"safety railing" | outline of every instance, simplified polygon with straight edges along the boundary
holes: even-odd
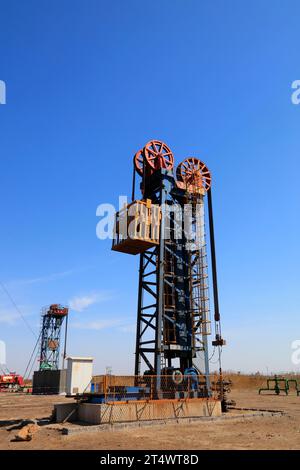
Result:
[[[212,374],[208,376],[197,374],[191,374],[187,375],[175,370],[171,375],[150,375],[146,374],[142,376],[117,376],[111,375],[95,376],[92,381],[90,389],[91,394],[97,396],[105,403],[139,400],[176,399],[207,398],[205,397],[218,398],[220,391],[220,380],[218,374]]]

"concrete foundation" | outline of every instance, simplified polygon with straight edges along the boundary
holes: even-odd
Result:
[[[84,403],[76,404],[78,403],[61,404],[55,405],[56,418],[56,422],[71,421],[80,421],[91,424],[101,424],[156,420],[167,419],[173,419],[195,417],[212,417],[221,416],[221,403],[219,400],[203,398],[195,398],[184,400],[177,399],[169,400],[137,401],[124,403],[120,402],[101,404]]]

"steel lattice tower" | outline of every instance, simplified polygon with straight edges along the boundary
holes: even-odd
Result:
[[[160,229],[160,241],[159,246],[148,250],[140,255],[139,287],[137,325],[135,375],[139,376],[145,367],[155,375],[160,376],[165,369],[172,367],[173,362],[177,362],[176,366],[183,371],[196,365],[200,354],[204,355],[203,373],[208,377],[209,373],[208,364],[208,357],[207,336],[210,332],[207,261],[204,232],[202,240],[194,240],[198,223],[198,237],[204,230],[203,196],[192,198],[187,197],[184,191],[176,187],[172,172],[163,169],[158,171],[149,179],[144,196],[164,208]],[[180,234],[183,210],[185,205],[190,205],[190,239],[184,233]],[[158,186],[160,191],[152,191]]]
[[[68,308],[57,304],[53,304],[41,310],[41,331],[40,335],[41,337],[39,361],[40,361],[39,370],[59,370],[59,361],[61,330],[64,319],[67,318],[68,312]]]
[[[132,203],[159,207],[161,216],[159,226],[159,241],[144,248],[141,235],[131,239],[120,235],[121,218],[117,214],[116,225],[117,240],[113,242],[113,250],[134,254],[140,253],[135,361],[135,375],[138,381],[142,374],[148,374],[156,377],[157,398],[161,396],[161,378],[176,373],[183,375],[193,373],[204,378],[203,392],[204,396],[210,396],[211,392],[208,337],[211,333],[208,275],[209,271],[205,227],[205,211],[207,206],[208,216],[210,255],[209,259],[212,276],[215,339],[211,342],[218,350],[220,378],[218,384],[222,384],[220,349],[225,343],[221,335],[214,240],[211,189],[211,175],[205,164],[195,157],[188,158],[179,164],[175,174],[173,170],[174,158],[168,146],[160,141],[150,141],[134,156],[134,169]],[[135,172],[141,176],[142,201],[135,201]],[[152,242],[149,235],[144,241]],[[220,396],[222,400],[222,385],[220,385]],[[145,227],[150,224],[146,220]]]

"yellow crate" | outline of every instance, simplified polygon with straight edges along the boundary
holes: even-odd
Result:
[[[152,203],[149,198],[145,201],[137,200],[126,206],[123,209],[116,213],[112,250],[132,254],[136,254],[141,253],[151,247],[159,244],[160,221],[161,215],[160,207]]]

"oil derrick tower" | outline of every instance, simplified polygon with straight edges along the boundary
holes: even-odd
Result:
[[[209,270],[208,259],[211,263],[214,299],[214,338],[211,345],[218,350],[220,395],[222,400],[221,348],[225,343],[221,335],[215,254],[210,172],[204,163],[193,157],[187,158],[179,164],[174,173],[174,156],[169,147],[161,141],[151,140],[134,157],[134,164],[132,202],[117,213],[112,250],[133,254],[140,254],[135,362],[135,376],[150,375],[156,376],[157,399],[161,397],[164,376],[170,377],[179,384],[187,375],[202,376],[202,396],[211,396],[211,385],[209,366],[209,337],[212,333],[211,329],[208,277]],[[208,210],[210,248],[211,252],[208,258],[205,229],[205,208],[207,204]],[[141,200],[135,200],[135,178],[136,172],[140,178]]]
[[[39,360],[39,370],[59,370],[59,357],[61,337],[61,332],[64,319],[66,318],[66,333],[67,331],[68,308],[58,304],[53,304],[48,307],[42,309],[41,320],[41,331],[40,336],[41,338]]]

